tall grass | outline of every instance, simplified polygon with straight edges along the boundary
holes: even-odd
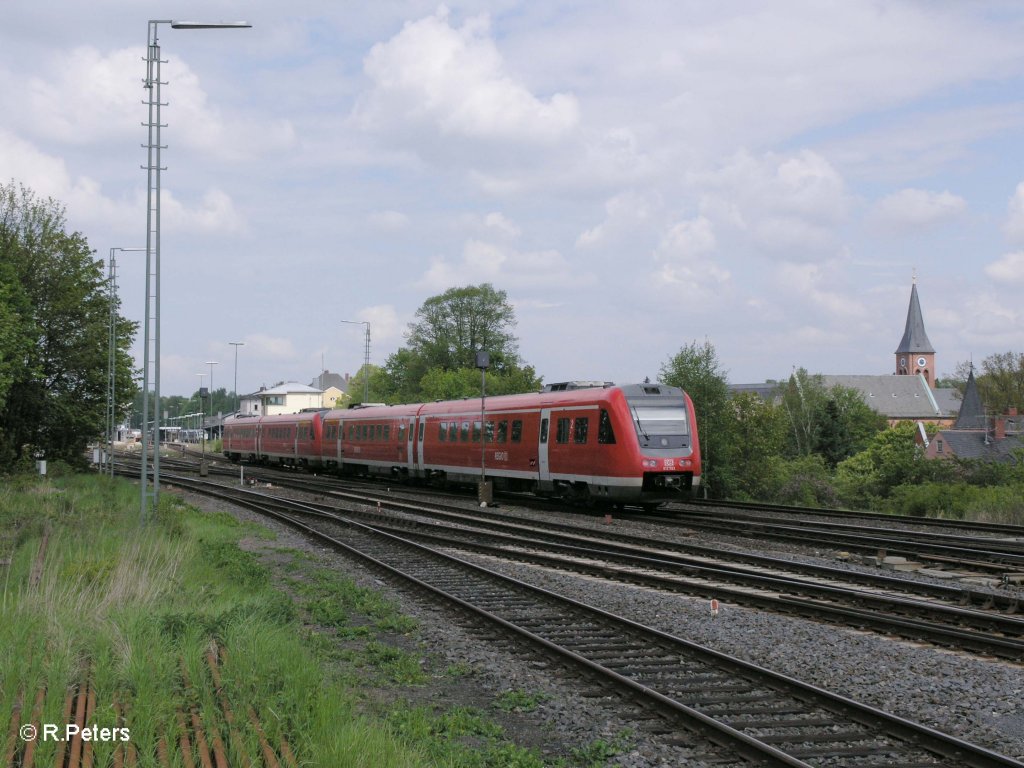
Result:
[[[203,515],[164,495],[155,526],[137,527],[137,494],[130,484],[95,477],[63,479],[55,484],[10,484],[0,491],[0,562],[10,563],[0,567],[0,718],[6,726],[18,696],[24,699],[21,722],[28,722],[35,691],[47,688],[41,723],[61,723],[66,692],[88,679],[97,692],[96,725],[115,727],[114,699],[127,703],[132,741],[146,765],[155,757],[157,740],[173,733],[176,710],[194,707],[208,728],[221,724],[224,743],[231,745],[204,655],[214,642],[229,650],[223,669],[226,690],[248,754],[257,756],[260,744],[247,714],[252,706],[275,746],[283,735],[304,763],[319,765],[418,766],[426,763],[388,729],[354,716],[353,695],[325,677],[320,660],[303,642],[290,600],[270,587],[266,571],[235,543],[247,531],[227,515]],[[43,537],[48,532],[44,566],[37,584],[30,579]],[[95,743],[96,765],[112,760],[113,744]],[[36,759],[52,763],[56,746],[40,741]],[[182,762],[174,739],[168,739],[173,762]],[[5,731],[0,734],[0,755],[7,748]],[[182,668],[186,669],[192,688],[183,686]]]

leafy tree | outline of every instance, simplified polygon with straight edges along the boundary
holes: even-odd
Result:
[[[445,400],[479,396],[481,392],[481,375],[479,369],[471,369],[465,368],[447,371],[440,368],[431,368],[421,380],[421,390],[424,400]],[[486,395],[516,394],[536,389],[537,378],[533,368],[529,366],[502,374],[486,373]]]
[[[693,342],[683,348],[663,364],[660,370],[660,379],[667,384],[680,387],[688,393],[694,402],[703,464],[703,480],[707,494],[720,498],[730,494],[731,470],[729,463],[729,448],[728,435],[731,416],[726,372],[721,369],[714,346],[707,339],[703,345]]]
[[[94,259],[84,235],[65,231],[64,208],[52,199],[40,200],[24,186],[0,185],[0,315],[0,465],[7,465],[41,451],[49,458],[81,463],[86,443],[103,433],[106,417],[110,298],[102,261]],[[114,297],[118,345],[115,358],[118,407],[129,402],[135,390],[131,359],[128,352],[136,325],[116,315],[118,300]]]
[[[732,483],[736,495],[743,498],[766,500],[772,496],[779,479],[779,469],[776,459],[781,455],[785,440],[786,425],[783,413],[773,404],[750,392],[739,392],[732,397],[726,454],[733,479]]]
[[[1024,412],[1024,353],[1008,352],[996,353],[984,359],[978,368],[975,368],[975,380],[984,406],[991,412],[1001,413],[1012,407],[1016,407],[1019,412]],[[954,374],[945,376],[944,381],[963,393],[973,364],[967,360],[957,364]]]
[[[387,402],[389,380],[385,370],[372,364],[368,367],[364,363],[355,375],[351,378],[347,393],[349,397],[345,402],[348,407],[364,403]],[[368,386],[363,385],[368,376]],[[364,391],[367,395],[364,399]],[[343,407],[340,403],[338,407]]]
[[[822,376],[819,374],[811,376],[803,367],[794,372],[786,384],[781,385],[781,406],[788,419],[788,455],[792,457],[809,455],[814,452],[819,440],[821,426],[819,417],[824,411],[827,398]]]
[[[514,310],[504,291],[495,290],[490,283],[449,289],[440,295],[428,298],[416,313],[416,321],[410,324],[408,334],[408,349],[423,362],[426,369],[437,367],[447,370],[474,367],[476,350],[485,349],[490,355],[490,365],[497,372],[518,364],[517,338],[510,333],[516,323]]]
[[[836,476],[840,494],[844,502],[852,506],[866,506],[888,497],[894,488],[901,485],[921,482],[928,479],[937,472],[945,471],[940,462],[930,461],[924,458],[923,449],[915,441],[917,426],[910,422],[902,422],[875,435],[864,450],[841,462],[837,467]]]
[[[407,345],[390,355],[383,368],[384,374],[378,391],[386,402],[410,402],[441,397],[461,397],[479,393],[480,373],[475,367],[477,350],[483,349],[489,353],[488,386],[495,392],[519,392],[539,389],[540,381],[532,367],[522,365],[518,355],[517,338],[511,333],[516,323],[515,314],[505,292],[485,283],[480,285],[452,288],[426,300],[416,313],[416,320],[410,324],[407,334]],[[475,374],[476,386],[471,389],[470,382]]]
[[[787,432],[787,455],[793,457],[820,454],[830,467],[862,450],[876,433],[886,426],[885,418],[865,403],[861,394],[855,389],[839,386],[827,388],[821,375],[810,375],[801,367],[782,388],[780,402],[789,426]]]

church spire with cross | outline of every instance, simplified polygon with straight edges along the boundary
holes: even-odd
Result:
[[[935,389],[935,351],[926,335],[917,289],[915,271],[904,333],[896,352],[896,375],[923,375],[929,387]]]

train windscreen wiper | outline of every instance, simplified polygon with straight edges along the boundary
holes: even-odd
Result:
[[[641,422],[639,414],[635,406],[631,405],[631,409],[633,412],[636,422],[638,428],[645,440],[650,441],[650,437],[644,429]]]

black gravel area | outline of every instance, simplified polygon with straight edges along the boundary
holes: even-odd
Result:
[[[481,562],[501,572],[791,676],[954,735],[1022,761],[1024,755],[1024,667],[997,660],[987,660],[894,639],[723,603],[716,619],[703,600],[461,553],[460,558]],[[513,741],[537,748],[554,759],[598,742],[623,746],[607,764],[637,768],[684,765],[704,768],[700,739],[685,732],[651,733],[651,721],[628,719],[597,692],[579,693],[581,687],[537,657],[515,654],[506,644],[483,641],[478,633],[456,625],[449,614],[424,605],[332,551],[313,545],[287,528],[252,513],[191,495],[189,501],[199,508],[225,510],[244,520],[259,522],[278,533],[277,546],[292,547],[314,554],[325,564],[351,575],[361,585],[379,588],[401,603],[403,611],[419,621],[421,644],[450,664],[472,668],[472,692],[464,680],[453,680],[450,689],[438,695],[453,705],[513,690],[539,692],[548,697],[533,711],[505,724]],[[772,542],[752,542],[657,528],[659,538],[680,540],[843,567],[833,553]],[[615,518],[609,525],[602,516],[559,514],[514,508],[525,517],[556,518],[589,529],[651,535],[652,525]],[[733,763],[713,762],[719,768]],[[849,563],[854,570],[867,567]]]

